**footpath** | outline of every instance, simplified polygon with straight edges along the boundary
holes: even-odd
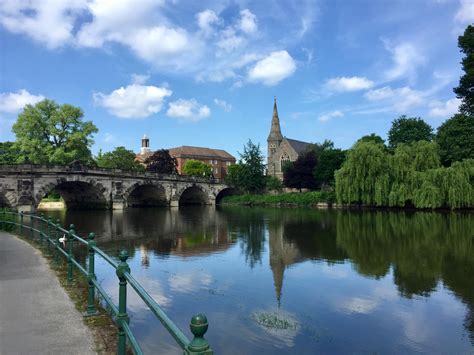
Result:
[[[66,293],[59,283],[55,275],[49,268],[45,260],[38,251],[27,243],[7,233],[0,232],[0,355],[21,354],[95,354],[92,335],[89,329],[82,321],[82,315],[78,312]]]

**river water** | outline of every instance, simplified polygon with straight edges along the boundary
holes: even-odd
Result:
[[[129,209],[122,211],[57,211],[48,213],[66,224],[74,223],[80,235],[95,231],[99,246],[115,257],[123,247],[130,253],[129,263],[133,274],[184,332],[191,336],[188,326],[191,315],[202,311],[209,319],[209,329],[206,337],[217,354],[334,354],[411,353],[474,354],[474,213],[466,213],[309,210],[304,209],[222,208],[185,207],[178,209]],[[180,353],[173,340],[133,291],[129,289],[128,298],[130,324],[146,353]],[[109,293],[117,300],[118,282],[113,270],[100,260],[96,262],[98,278]]]

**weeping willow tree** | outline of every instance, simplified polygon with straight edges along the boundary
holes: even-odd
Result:
[[[388,154],[382,144],[369,141],[358,141],[348,153],[348,156],[341,169],[336,172],[336,194],[339,203],[354,203],[368,205],[383,206],[388,204],[388,197],[390,190],[390,164],[388,160]]]
[[[371,142],[358,143],[349,151],[347,159],[340,170],[336,172],[336,194],[339,203],[355,203],[376,206],[383,206],[400,207],[413,206],[417,208],[474,208],[474,160],[466,160],[454,163],[451,167],[447,168],[441,166],[437,143],[421,141],[410,144],[400,144],[392,155],[386,151],[382,145]]]

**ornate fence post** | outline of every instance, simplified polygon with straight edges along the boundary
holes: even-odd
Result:
[[[40,215],[40,222],[39,226],[38,230],[39,228],[40,245],[42,248],[43,244],[43,228],[42,223],[44,219],[44,215],[42,212]]]
[[[93,282],[96,278],[95,271],[95,252],[93,248],[96,246],[95,237],[95,233],[90,233],[88,237],[88,249],[89,253],[88,264],[88,303],[87,307],[86,316],[90,316],[97,315],[98,313],[95,306],[95,287]]]
[[[23,226],[24,220],[23,222],[24,217],[23,212],[22,210],[20,213],[20,235],[24,234],[23,233]]]
[[[60,229],[60,223],[59,219],[56,220],[55,231],[55,252],[54,259],[55,263],[58,263],[59,261],[59,256],[58,258],[60,251],[59,252],[60,245],[60,240],[59,242],[60,236],[60,232],[59,227]]]
[[[34,217],[33,219],[34,214],[32,213],[29,214],[30,222],[30,230],[31,238],[33,241],[34,237]]]
[[[73,279],[73,265],[72,261],[73,255],[73,243],[74,239],[73,236],[75,233],[74,226],[75,225],[71,224],[69,229],[68,238],[67,236],[68,248],[67,269],[67,278],[69,283],[71,283]]]
[[[47,234],[46,239],[47,237],[47,252],[49,256],[51,253],[51,241],[50,243],[51,237],[51,223],[52,225],[51,217],[48,217],[47,224]]]
[[[127,295],[127,283],[126,279],[124,275],[125,272],[130,272],[130,269],[126,261],[128,258],[128,253],[126,250],[122,250],[119,255],[120,262],[116,270],[116,273],[119,279],[119,312],[117,316],[117,322],[119,330],[118,335],[118,355],[126,355],[126,335],[123,326],[124,322],[128,323],[129,319],[127,313],[126,305]]]
[[[207,317],[203,314],[195,314],[191,319],[190,325],[190,329],[194,337],[187,347],[186,352],[188,354],[210,355],[214,354],[204,336],[208,329],[208,324]]]

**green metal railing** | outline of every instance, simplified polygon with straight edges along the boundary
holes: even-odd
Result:
[[[67,259],[67,282],[73,282],[74,267],[80,271],[88,280],[88,298],[85,316],[93,316],[98,314],[96,307],[96,290],[107,305],[118,328],[118,354],[122,355],[126,354],[128,345],[135,354],[143,354],[139,344],[129,325],[129,317],[127,313],[127,285],[130,285],[183,350],[183,354],[190,354],[211,355],[213,352],[204,336],[208,328],[208,322],[205,314],[197,314],[192,317],[190,323],[190,330],[194,337],[191,341],[174,323],[157,303],[132,275],[127,263],[128,255],[127,250],[122,250],[119,254],[119,263],[96,246],[94,233],[90,233],[87,239],[82,238],[76,234],[74,225],[70,225],[68,230],[61,227],[59,220],[53,221],[50,217],[46,218],[42,215],[28,214],[19,212],[0,210],[0,229],[8,230],[33,239],[37,238],[42,248],[46,242],[46,254],[54,253],[53,260],[58,263],[60,254]],[[119,294],[118,305],[115,304],[97,280],[95,272],[95,259],[96,253],[116,270],[119,286]],[[74,257],[74,241],[87,247],[88,252],[86,269]],[[25,224],[25,217],[30,220]]]

